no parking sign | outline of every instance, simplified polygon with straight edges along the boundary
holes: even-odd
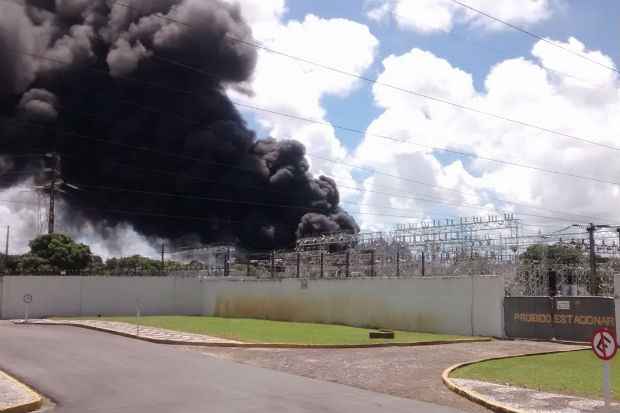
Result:
[[[617,342],[615,336],[612,331],[607,328],[601,328],[596,330],[592,340],[592,347],[593,351],[598,358],[604,361],[610,360],[616,355],[617,349]]]
[[[603,361],[604,366],[603,383],[603,389],[605,401],[605,411],[609,412],[611,396],[610,375],[610,365],[609,361],[616,355],[618,344],[614,332],[607,328],[600,328],[595,331],[591,343],[594,354]]]

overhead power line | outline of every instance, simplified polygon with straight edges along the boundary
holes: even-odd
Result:
[[[351,186],[336,179],[334,179],[340,188],[344,188],[366,193],[374,193],[400,199],[417,200],[429,203],[455,205],[453,201],[444,199],[428,194],[421,194],[417,196],[413,196],[406,192],[393,188],[374,187],[374,189],[369,189]],[[134,165],[112,160],[111,162],[120,166],[135,169],[148,174],[162,175],[208,183],[216,185],[228,185],[228,183],[202,177],[197,177],[173,172],[147,168],[138,167]],[[511,203],[512,205],[559,214],[568,221],[577,221],[583,219],[588,221],[597,220],[602,220],[605,218],[570,213],[566,213],[561,211],[507,201],[501,201]],[[474,209],[497,213],[507,213],[499,208],[488,207],[470,203],[460,203],[458,206],[469,209]],[[271,193],[278,193],[286,195],[290,195],[290,191],[284,191],[252,185],[242,184],[235,187],[256,189],[262,191],[268,190]],[[361,205],[374,208],[396,210],[409,210],[407,209],[390,207],[367,204],[361,204],[357,202],[340,201],[341,204],[360,206]],[[428,184],[433,187],[448,190],[452,189]],[[64,153],[62,157],[77,157]],[[464,195],[456,190],[451,191]],[[386,191],[397,191],[395,192],[384,192]]]
[[[607,183],[615,185],[618,185],[618,183],[609,181],[604,181],[594,178],[579,176],[571,174],[566,175],[571,176],[578,177],[584,179],[589,179],[594,180],[598,182]],[[450,151],[462,154],[464,153],[457,151],[453,151],[446,148],[430,147],[430,148],[438,150],[443,150]],[[482,159],[486,159],[474,154],[467,154],[470,156]],[[402,143],[407,143],[395,138],[392,140]],[[557,171],[553,171],[543,170],[546,172],[555,173],[560,173]],[[261,108],[253,107],[254,110],[259,110],[263,108]],[[325,124],[331,126],[335,126],[330,124],[325,122]],[[345,128],[352,132],[352,128]],[[362,131],[358,130],[358,133],[365,133]],[[486,160],[496,161],[498,160],[487,159]],[[282,115],[288,116],[288,114],[284,114],[280,113]],[[190,92],[184,91],[184,93],[192,93]],[[141,148],[144,149],[149,150],[149,148]],[[269,112],[274,113],[274,110]],[[111,142],[106,141],[107,144]],[[135,81],[135,79],[129,79]],[[149,85],[153,87],[153,84]],[[512,202],[510,201],[504,201],[507,202]],[[531,168],[536,168],[535,166]],[[107,75],[107,72],[104,73]],[[138,82],[142,81],[137,80]]]
[[[463,195],[463,192],[455,189],[427,183],[422,181],[391,174],[374,169],[350,164],[340,160],[335,160],[310,153],[306,153],[306,156],[329,162],[334,163],[361,170],[391,177],[397,179],[417,184],[445,190]],[[171,116],[170,112],[164,111],[150,107],[145,107],[138,103],[123,99],[121,103],[132,105],[142,110],[166,116]],[[491,196],[486,198],[523,207],[547,211],[554,213],[559,213],[553,210],[526,204]],[[233,169],[248,171],[248,169],[234,165],[214,161],[200,160],[201,163],[210,164]],[[94,113],[88,113],[59,105],[60,109],[79,114],[81,116],[97,118],[98,114]],[[173,113],[171,114],[185,122],[198,125],[198,123],[192,120]],[[602,219],[599,217],[589,217],[582,214],[581,216],[590,219]],[[160,153],[177,156],[168,152],[158,152]],[[326,122],[317,121],[325,125],[332,125]],[[604,182],[611,184],[618,185],[618,183],[612,182]],[[578,176],[583,179],[589,179],[589,177]],[[479,195],[472,191],[471,194]],[[286,115],[279,112],[271,112]],[[569,214],[579,216],[580,214]],[[364,131],[358,131],[360,134]],[[472,153],[472,156],[478,156]],[[480,209],[489,209],[484,207]]]
[[[311,153],[306,152],[306,156],[328,162],[345,166],[352,169],[357,169],[379,175],[382,175],[416,184],[444,190],[460,194],[464,194],[464,192],[455,189],[429,183],[415,179],[400,176],[377,170],[377,169],[365,167],[347,163],[341,160],[335,160]],[[487,199],[506,203],[527,208],[542,210],[554,213],[564,213],[549,209],[510,200],[495,196],[487,196]],[[121,103],[129,104],[143,110],[165,116],[169,116],[170,112],[163,111],[155,108],[147,107],[133,101],[123,100]],[[248,169],[231,164],[213,161],[202,160],[201,162],[207,164],[212,164],[226,168],[248,171]],[[88,113],[61,106],[58,106],[60,110],[73,112],[86,117],[96,118],[100,115],[96,113]],[[185,122],[198,125],[198,123],[192,120],[176,114],[171,114]],[[582,215],[580,216],[590,219],[600,220],[600,217],[590,217]],[[479,195],[472,191],[471,194]],[[579,216],[581,214],[569,214]],[[325,125],[330,125],[326,122]]]
[[[145,195],[200,200],[219,203],[225,203],[245,205],[274,208],[299,209],[309,211],[316,211],[320,209],[306,206],[279,203],[248,201],[240,200],[216,197],[212,197],[184,194],[139,190],[135,189],[88,185],[84,185],[79,183],[73,183],[82,188],[90,188],[98,190],[118,192],[136,193]],[[415,219],[424,219],[424,216],[410,216],[386,214],[363,211],[356,211],[355,214],[396,218]],[[553,220],[569,222],[575,222],[574,218],[566,219],[527,213],[520,213],[520,215]],[[429,200],[419,197],[414,198],[422,201],[437,202],[433,200]],[[445,203],[448,205],[462,207],[468,206],[461,204],[453,204]],[[376,207],[375,205],[360,204],[357,206]]]
[[[127,148],[154,153],[170,157],[193,161],[201,163],[213,163],[210,161],[206,161],[200,158],[171,153],[157,150],[108,140],[109,139],[98,138],[70,131],[57,130],[57,133],[64,135],[71,136],[80,139],[84,139],[103,143],[105,144],[116,145]],[[401,180],[418,183],[422,182],[415,180],[386,173],[372,169],[367,168],[365,169],[377,174],[383,174],[397,178]],[[522,215],[526,215],[546,219],[557,219],[563,221],[573,221],[575,218],[566,219],[527,213],[519,213]],[[8,119],[11,121],[15,121],[19,123],[26,123],[44,129],[48,126],[27,120],[18,120]],[[229,167],[246,171],[249,171],[247,169],[228,164],[217,163],[221,166],[223,165]],[[432,202],[432,200],[417,198],[421,200]],[[512,203],[508,199],[502,202]],[[338,162],[346,166],[347,164],[342,162]],[[466,205],[461,205],[459,206],[470,207]],[[324,158],[322,159],[326,160],[329,158]],[[479,209],[487,209],[482,207]],[[452,204],[454,207],[456,204]],[[426,185],[435,186],[428,184]],[[532,207],[536,208],[540,207]]]
[[[440,147],[422,144],[407,140],[403,140],[390,136],[373,133],[324,121],[317,120],[296,115],[288,114],[272,110],[257,107],[249,104],[232,101],[235,106],[248,108],[257,111],[265,112],[310,123],[333,127],[333,128],[366,136],[375,137],[396,143],[416,146],[445,152],[467,157],[469,157],[501,164],[513,167],[538,171],[556,175],[561,175],[610,185],[620,186],[620,182],[612,181],[560,171],[535,166],[531,165],[499,159],[487,157],[468,152],[455,150],[444,147]]]
[[[620,71],[616,68],[600,62],[591,58],[584,54],[567,48],[533,32],[499,18],[458,0],[451,0],[460,6],[485,17],[522,33],[526,35],[551,45],[554,47],[578,57],[584,60],[609,70],[620,74]]]
[[[113,214],[128,215],[143,216],[159,218],[165,218],[209,222],[222,222],[240,224],[244,222],[235,220],[195,216],[166,214],[154,211],[116,209],[112,209],[96,207],[82,207],[83,210],[88,211],[108,212]],[[17,201],[4,199],[0,199],[0,203],[15,204],[33,206],[38,206],[38,204],[33,202]],[[523,238],[534,238],[547,236],[545,234],[525,234]],[[561,234],[556,234],[560,236],[583,235],[584,233],[580,232]],[[608,237],[608,239],[617,239],[617,235],[612,237]],[[482,241],[494,240],[495,239],[483,239]],[[500,238],[505,241],[510,238]],[[521,246],[525,246],[525,244],[520,244]],[[424,217],[428,219],[432,217]],[[501,240],[499,238],[495,240]]]
[[[488,43],[483,43],[479,40],[463,35],[454,31],[451,31],[446,34],[456,41],[473,45],[486,52],[489,51],[494,51],[497,56],[501,56],[506,54],[506,50],[492,45]],[[609,87],[605,85],[596,85],[591,83],[591,81],[575,75],[557,69],[553,69],[543,64],[539,65],[546,71],[560,77],[567,77],[582,83],[582,86],[595,90],[599,90],[609,92]],[[391,10],[391,14],[402,19],[407,19],[407,16],[398,13],[394,10]]]
[[[388,88],[429,100],[452,106],[459,109],[468,111],[530,128],[564,137],[581,142],[614,150],[620,150],[620,147],[606,144],[557,130],[486,111],[465,105],[442,98],[422,93],[365,76],[364,75],[321,63],[268,47],[263,44],[238,38],[229,33],[225,33],[226,38],[238,43],[307,64],[329,71]],[[155,15],[155,17],[179,24],[188,28],[193,28],[193,25],[162,14]],[[111,3],[130,9],[140,9],[117,0]],[[177,65],[183,66],[187,68],[192,66],[177,62]],[[194,68],[200,73],[201,69]]]
[[[339,130],[382,139],[393,142],[421,147],[453,154],[460,156],[474,158],[518,168],[528,169],[556,175],[560,175],[612,185],[620,186],[618,182],[561,171],[553,170],[532,165],[499,159],[478,155],[474,153],[456,150],[443,147],[421,144],[407,140],[403,140],[390,136],[380,134],[370,133],[360,129],[344,126],[323,121],[286,113],[260,107],[246,103],[230,100],[234,105],[239,107],[272,114],[309,123],[331,127]],[[196,97],[200,97],[200,95],[190,91],[169,87],[153,82],[127,77],[120,76],[121,79],[144,84],[148,86]],[[17,51],[18,53],[58,63],[69,63],[37,54]],[[87,70],[92,70],[108,76],[108,72],[97,69],[88,68]],[[205,74],[202,70],[196,69],[198,73]],[[157,111],[157,109],[150,108],[149,111]]]

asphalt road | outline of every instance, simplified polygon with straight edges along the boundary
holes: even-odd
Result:
[[[0,320],[0,368],[19,377],[56,403],[54,412],[65,413],[105,412],[109,413],[234,412],[356,412],[458,413],[458,410],[372,392],[334,383],[315,380],[280,372],[214,358],[200,353],[72,327],[52,326],[16,326]]]

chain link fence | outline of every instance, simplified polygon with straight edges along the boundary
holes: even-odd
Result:
[[[597,265],[596,276],[593,277],[591,267],[584,265],[568,265],[556,264],[550,265],[531,264],[518,266],[515,272],[506,276],[506,296],[605,296],[614,297],[614,276],[620,273],[614,264]]]

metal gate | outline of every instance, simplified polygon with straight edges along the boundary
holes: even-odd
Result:
[[[566,265],[556,264],[545,266],[534,264],[532,265],[519,265],[514,274],[506,276],[506,296],[514,297],[559,296],[591,296],[612,297],[614,293],[614,275],[617,271],[611,264],[599,266],[595,277],[592,276],[591,268],[584,265]]]
[[[609,297],[506,297],[504,303],[504,311],[505,331],[507,336],[513,338],[552,339],[571,341],[589,341],[597,328],[607,327],[615,331],[615,306],[614,299]]]

